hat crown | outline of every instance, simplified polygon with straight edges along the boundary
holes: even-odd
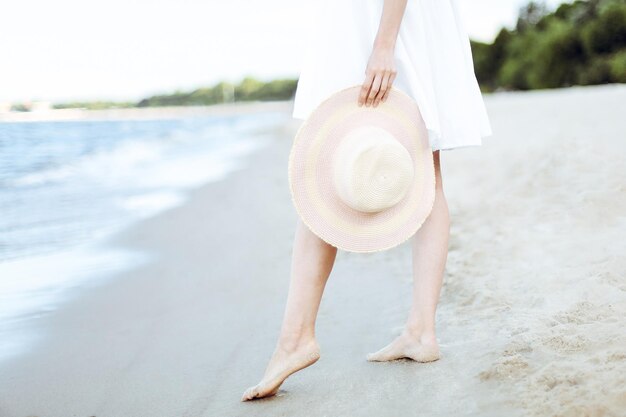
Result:
[[[413,161],[407,149],[388,131],[377,126],[368,125],[355,128],[342,138],[335,152],[333,164],[334,172],[333,179],[335,190],[342,201],[349,206],[356,210],[372,213],[384,210],[398,203],[407,193],[413,181],[414,173]]]

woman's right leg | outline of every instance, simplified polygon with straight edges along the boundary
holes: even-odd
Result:
[[[315,324],[319,307],[325,286],[335,261],[337,248],[325,242],[312,232],[299,217],[295,234],[292,257],[290,283],[284,316],[279,338],[273,354],[262,379],[258,384],[247,389],[242,396],[242,401],[274,395],[287,377],[299,370],[311,365],[319,359],[319,346],[315,338]]]

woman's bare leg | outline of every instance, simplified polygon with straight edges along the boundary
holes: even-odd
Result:
[[[247,389],[242,396],[242,401],[274,395],[287,377],[299,370],[311,365],[319,359],[319,346],[315,338],[315,323],[323,292],[336,258],[337,248],[328,244],[315,235],[299,218],[295,234],[291,268],[291,278],[283,321],[279,338],[262,380],[258,384]]]
[[[440,166],[439,151],[435,151],[433,155],[435,164],[436,190],[434,205],[431,213],[422,226],[412,238],[413,266],[413,274],[414,282],[411,308],[407,322],[403,331],[393,342],[375,353],[367,355],[367,359],[371,361],[387,361],[405,357],[421,362],[430,362],[440,358],[440,352],[435,333],[435,315],[440,293],[447,258],[450,223],[449,212],[443,189]]]

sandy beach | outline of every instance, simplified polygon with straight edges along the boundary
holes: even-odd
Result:
[[[153,261],[102,280],[85,281],[61,308],[29,321],[28,329],[40,336],[30,349],[0,364],[0,417],[80,417],[380,416],[625,416],[626,404],[626,160],[626,84],[514,93],[498,93],[484,96],[495,135],[483,140],[483,146],[441,152],[443,181],[452,219],[450,249],[436,322],[442,358],[429,364],[403,360],[386,363],[366,362],[366,354],[379,349],[401,332],[409,307],[412,282],[409,243],[374,255],[339,252],[320,309],[316,330],[322,358],[314,365],[288,378],[275,397],[243,403],[239,399],[244,390],[260,380],[278,336],[288,288],[292,243],[297,216],[290,200],[286,161],[299,120],[273,132],[272,144],[248,156],[246,167],[195,190],[188,202],[135,225],[108,241],[109,246],[149,253]],[[292,102],[267,103],[290,113]]]

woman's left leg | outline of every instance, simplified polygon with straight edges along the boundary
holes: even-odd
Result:
[[[439,151],[435,151],[433,155],[435,168],[436,186],[435,200],[432,211],[422,226],[412,238],[412,246],[413,278],[414,282],[411,308],[408,319],[402,334],[391,343],[377,352],[367,355],[367,359],[371,361],[387,361],[405,357],[421,362],[430,362],[440,358],[440,352],[435,333],[435,315],[440,293],[447,258],[450,223],[449,212],[443,189],[440,165]]]

